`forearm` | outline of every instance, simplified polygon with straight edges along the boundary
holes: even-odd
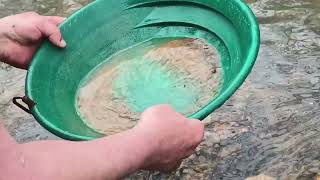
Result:
[[[15,141],[14,139],[10,137],[10,136],[0,122],[0,180],[13,180],[24,179],[29,180],[30,178],[28,177],[29,173],[24,167],[24,163],[23,156],[21,149],[18,148],[19,146]]]
[[[25,158],[33,177],[39,176],[43,179],[53,180],[57,179],[62,180],[114,180],[119,179],[140,169],[145,162],[148,154],[150,154],[147,144],[133,131],[130,131],[120,134],[94,141],[84,142],[70,142],[64,141],[38,142],[22,145]]]

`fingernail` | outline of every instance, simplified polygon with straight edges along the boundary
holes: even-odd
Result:
[[[62,39],[61,42],[60,46],[61,44],[61,47],[66,47],[66,43],[64,39]]]

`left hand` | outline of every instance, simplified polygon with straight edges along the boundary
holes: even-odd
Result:
[[[34,55],[38,49],[41,43],[44,38],[48,38],[53,44],[61,48],[65,47],[67,43],[63,40],[58,26],[63,22],[65,18],[56,16],[41,16],[38,14],[33,12],[30,12],[6,17],[0,20],[0,61],[2,61],[18,68],[27,69]]]

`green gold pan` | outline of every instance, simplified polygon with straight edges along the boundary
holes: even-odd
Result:
[[[70,17],[61,27],[62,33],[68,44],[67,49],[59,49],[47,42],[43,44],[40,50],[36,55],[29,69],[26,84],[26,96],[22,100],[30,106],[26,111],[32,113],[39,123],[51,132],[62,138],[70,140],[89,140],[103,136],[90,128],[84,123],[77,112],[76,96],[81,82],[91,71],[99,66],[109,57],[122,50],[153,39],[170,38],[200,38],[216,48],[219,54],[223,71],[223,81],[220,92],[204,107],[193,114],[190,118],[203,119],[228,100],[243,83],[253,67],[259,50],[260,39],[258,26],[254,15],[244,2],[239,0],[122,0],[96,0]],[[129,83],[134,84],[140,80],[136,78]]]

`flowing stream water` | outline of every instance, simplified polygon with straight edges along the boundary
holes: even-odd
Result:
[[[206,127],[205,140],[201,145],[197,153],[187,160],[178,171],[170,175],[155,173],[148,174],[143,172],[136,174],[127,179],[184,179],[241,180],[251,176],[263,174],[282,180],[301,179],[311,180],[320,172],[320,81],[320,0],[247,0],[257,17],[260,23],[262,41],[260,54],[254,70],[240,90],[221,108],[205,121]],[[4,123],[11,134],[20,142],[29,142],[33,140],[48,139],[57,139],[37,124],[33,118],[12,105],[11,98],[16,95],[23,96],[25,72],[0,64],[0,118]],[[24,11],[36,11],[41,14],[66,16],[85,5],[88,0],[0,0],[0,17]]]

